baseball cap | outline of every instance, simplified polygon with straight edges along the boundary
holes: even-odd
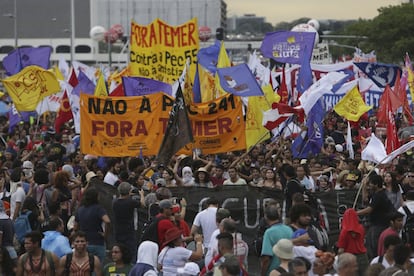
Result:
[[[173,207],[171,200],[167,199],[163,199],[165,200],[161,200],[159,204],[160,209],[169,209]]]
[[[198,265],[196,263],[192,262],[187,262],[184,267],[178,268],[177,269],[177,273],[183,275],[187,276],[198,275],[199,272],[200,274],[200,269]]]

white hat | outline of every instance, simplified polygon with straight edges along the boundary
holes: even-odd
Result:
[[[339,152],[343,152],[343,146],[339,144],[336,144],[335,147],[336,151]]]
[[[293,244],[291,240],[287,239],[280,239],[273,247],[273,253],[278,257],[282,259],[290,260],[293,259],[294,256],[293,251]]]
[[[89,182],[92,178],[96,176],[96,174],[92,171],[91,171],[87,173],[85,177],[86,178],[86,182]]]
[[[177,268],[177,273],[183,275],[197,275],[200,273],[200,269],[198,265],[196,263],[192,262],[187,262],[184,267],[180,268]]]
[[[34,166],[32,162],[30,161],[24,161],[22,167],[23,170],[33,170]]]

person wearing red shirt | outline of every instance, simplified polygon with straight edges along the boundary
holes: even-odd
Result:
[[[158,240],[159,250],[161,251],[163,247],[165,237],[165,233],[166,233],[168,229],[176,227],[173,222],[172,219],[172,213],[173,207],[172,203],[170,199],[165,199],[160,201],[159,206],[159,213],[156,217],[160,219],[157,226]]]
[[[384,240],[387,236],[392,235],[394,235],[399,236],[399,232],[400,232],[403,226],[403,219],[404,215],[399,212],[396,211],[391,214],[390,219],[390,226],[382,232],[378,240],[378,256],[383,256],[385,252],[384,245]]]
[[[363,225],[359,223],[359,219],[357,213],[354,209],[350,208],[345,211],[342,222],[342,227],[337,244],[338,250],[338,255],[345,253],[350,253],[355,255],[357,259],[358,267],[358,275],[362,276],[369,264],[367,254],[366,255],[367,250],[364,244],[365,232]]]

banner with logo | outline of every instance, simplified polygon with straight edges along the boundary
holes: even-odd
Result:
[[[138,156],[142,148],[143,155],[156,155],[161,144],[169,118],[169,112],[173,104],[173,98],[163,93],[157,93],[145,96],[127,97],[98,97],[81,93],[80,103],[81,125],[81,149],[83,153],[101,156],[121,157],[126,156]],[[212,154],[245,149],[245,124],[242,113],[242,104],[239,98],[232,95],[227,95],[210,102],[189,106],[189,115],[195,142],[182,149],[183,153],[191,153],[192,148],[198,148],[205,154]]]
[[[131,75],[144,77],[153,79],[171,84],[180,77],[184,69],[187,59],[190,61],[190,76],[194,77],[195,71],[195,64],[199,47],[199,40],[197,19],[194,18],[181,25],[177,26],[169,25],[160,19],[156,19],[148,25],[140,25],[132,20],[131,27],[130,50],[130,58],[129,63]]]

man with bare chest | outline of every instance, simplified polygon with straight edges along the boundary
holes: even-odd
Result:
[[[24,245],[26,253],[20,256],[18,260],[16,276],[54,276],[56,270],[59,266],[59,260],[57,256],[50,252],[41,249],[42,233],[34,231],[26,234],[24,241]]]
[[[98,257],[88,253],[87,248],[87,243],[86,234],[81,231],[77,231],[72,237],[72,244],[74,252],[66,255],[61,258],[60,261],[59,271],[58,275],[82,276],[91,275],[93,271],[96,276],[102,276],[101,264]]]

